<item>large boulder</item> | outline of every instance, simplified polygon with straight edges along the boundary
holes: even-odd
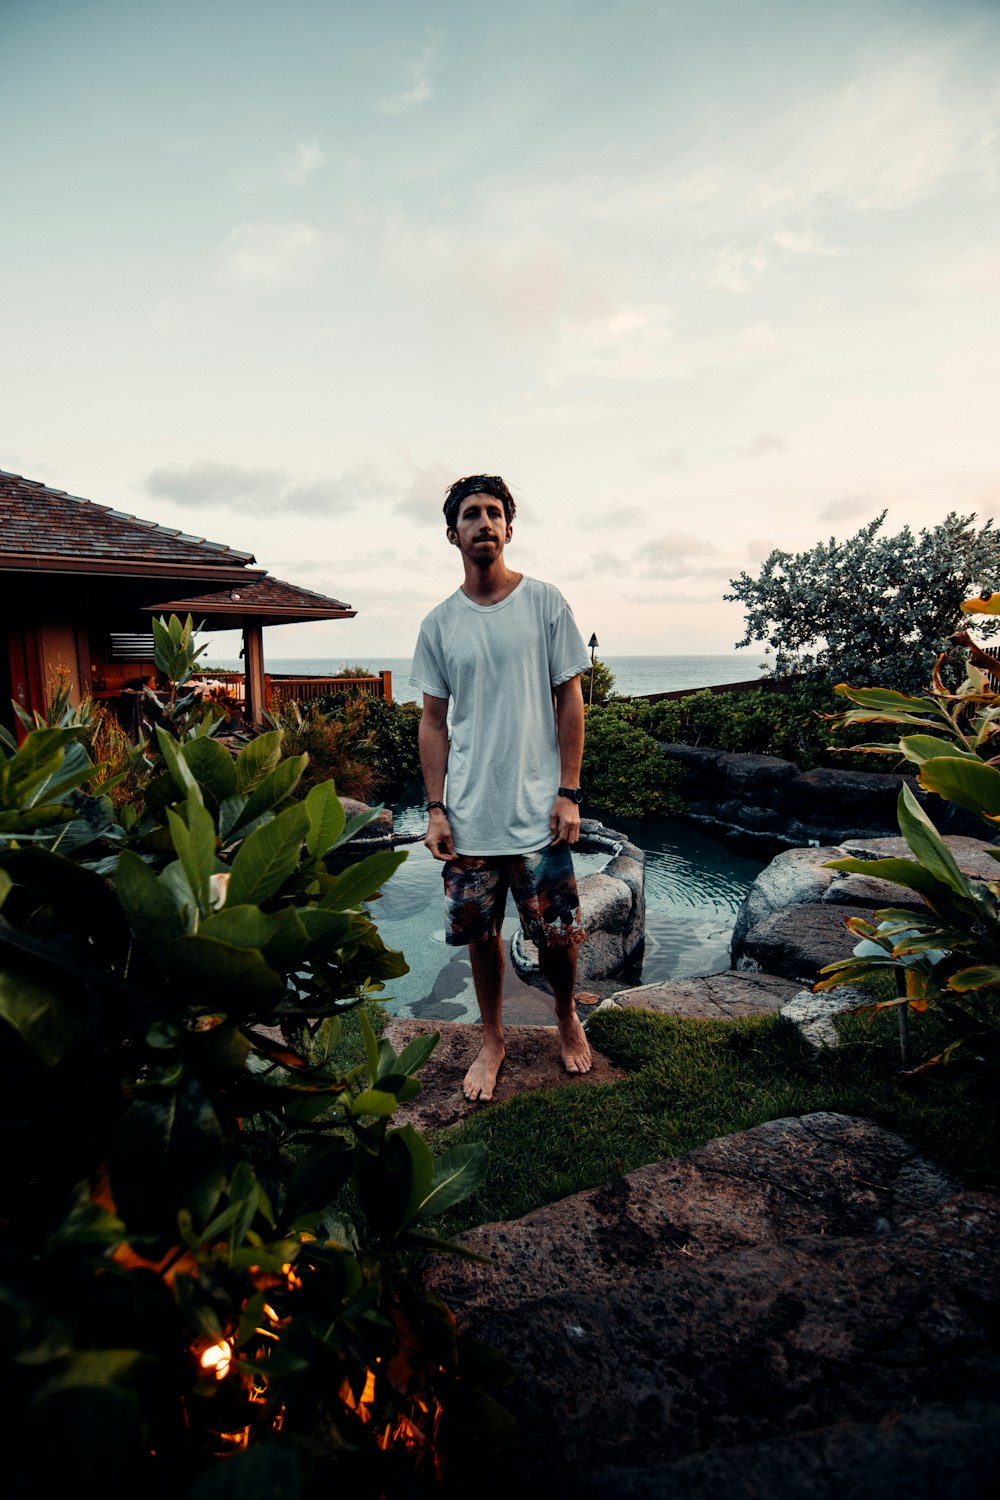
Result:
[[[889,906],[923,910],[923,900],[911,890],[876,877],[828,869],[830,862],[845,859],[913,858],[900,836],[868,838],[835,846],[791,849],[778,854],[754,881],[737,914],[730,946],[734,969],[763,971],[813,985],[825,965],[850,956],[858,939],[846,928],[846,919],[853,915],[869,918],[878,907]],[[949,835],[944,838],[960,869],[971,879],[996,879],[997,863],[988,852],[993,846],[967,836]]]
[[[991,1495],[1000,1459],[1000,1200],[988,1192],[965,1192],[900,1139],[863,1120],[819,1114],[775,1122],[710,1143],[684,1157],[656,1164],[508,1223],[482,1226],[460,1240],[490,1263],[438,1260],[427,1276],[454,1311],[463,1330],[502,1348],[519,1375],[507,1398],[520,1424],[521,1446],[513,1460],[476,1475],[475,1492],[490,1495],[561,1493],[568,1481],[578,1496],[682,1497],[686,1500],[884,1500]]]
[[[579,951],[577,975],[579,981],[603,980],[618,974],[645,940],[644,852],[620,833],[606,827],[597,820],[582,820],[579,852],[607,853],[608,861],[600,871],[578,879],[581,915],[588,936]],[[518,930],[511,942],[511,955],[514,966],[520,976],[530,982],[540,975],[537,947]]]

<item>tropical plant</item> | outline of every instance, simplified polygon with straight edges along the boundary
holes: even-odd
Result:
[[[594,655],[592,659],[592,667],[581,674],[584,701],[589,706],[599,706],[605,704],[613,695],[615,678],[613,673],[606,663]]]
[[[828,966],[817,989],[827,989],[891,969],[896,985],[897,997],[879,1003],[899,1007],[904,1067],[909,1064],[905,1013],[935,1005],[954,1021],[955,1039],[922,1067],[949,1060],[959,1048],[974,1049],[995,1068],[1000,1060],[1000,882],[967,878],[910,789],[904,785],[898,804],[899,827],[913,858],[834,861],[830,868],[884,878],[914,892],[923,901],[923,909],[884,908],[875,912],[875,923],[855,917],[846,925],[862,940],[850,958]],[[902,757],[916,767],[919,787],[980,816],[994,834],[1000,824],[1000,756],[993,755],[1000,726],[1000,699],[987,673],[1000,665],[971,640],[974,659],[967,663],[965,680],[955,692],[949,691],[936,663],[930,691],[918,697],[880,688],[860,689],[841,684],[836,691],[856,705],[841,716],[845,722],[902,724],[908,732],[892,743],[879,742],[861,747],[869,753]],[[1000,614],[1000,594],[963,602],[963,611]],[[1000,849],[985,848],[986,855],[1000,861]]]
[[[962,599],[975,585],[1000,578],[1000,540],[989,522],[977,530],[974,516],[950,513],[943,522],[916,535],[906,526],[895,537],[879,536],[886,511],[842,543],[833,538],[796,555],[774,548],[755,579],[743,571],[724,598],[741,603],[747,611],[745,633],[737,647],[763,641],[768,655],[774,652],[774,674],[780,676],[799,671],[849,681],[862,686],[883,682],[905,692],[919,692],[927,680],[932,665],[954,627]]]
[[[19,748],[7,737],[0,766],[0,1110],[8,1169],[0,1237],[0,1342],[5,1410],[11,1425],[4,1466],[11,1495],[97,1482],[107,1496],[213,1494],[213,1459],[242,1450],[231,1482],[288,1497],[325,1494],[337,1483],[364,1494],[431,1491],[471,1447],[509,1437],[509,1419],[484,1387],[506,1377],[407,1272],[407,1254],[439,1245],[427,1223],[471,1189],[483,1174],[483,1151],[460,1147],[436,1160],[413,1127],[391,1128],[392,1111],[420,1089],[414,1075],[437,1039],[421,1036],[398,1055],[361,1016],[362,1056],[345,1061],[340,1041],[345,1016],[407,967],[383,942],[366,909],[404,855],[384,850],[332,874],[330,860],[374,814],[348,820],[329,781],[293,801],[307,757],[283,757],[280,731],[256,737],[235,758],[198,718],[176,735],[157,729],[160,769],[125,827],[107,799],[80,790],[95,769],[71,726],[33,728]]]

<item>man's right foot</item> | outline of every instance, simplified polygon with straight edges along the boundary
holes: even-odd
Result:
[[[505,1058],[505,1047],[501,1041],[485,1041],[466,1076],[463,1085],[464,1094],[467,1100],[487,1102],[492,1100],[497,1077]]]

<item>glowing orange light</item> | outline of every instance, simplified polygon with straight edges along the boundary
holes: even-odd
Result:
[[[231,1365],[232,1351],[230,1345],[224,1341],[205,1349],[200,1357],[200,1366],[206,1371],[213,1371],[217,1379],[222,1380],[228,1373]]]

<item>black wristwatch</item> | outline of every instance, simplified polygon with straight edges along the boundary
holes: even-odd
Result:
[[[580,805],[584,799],[584,793],[582,788],[570,788],[559,786],[557,794]]]

